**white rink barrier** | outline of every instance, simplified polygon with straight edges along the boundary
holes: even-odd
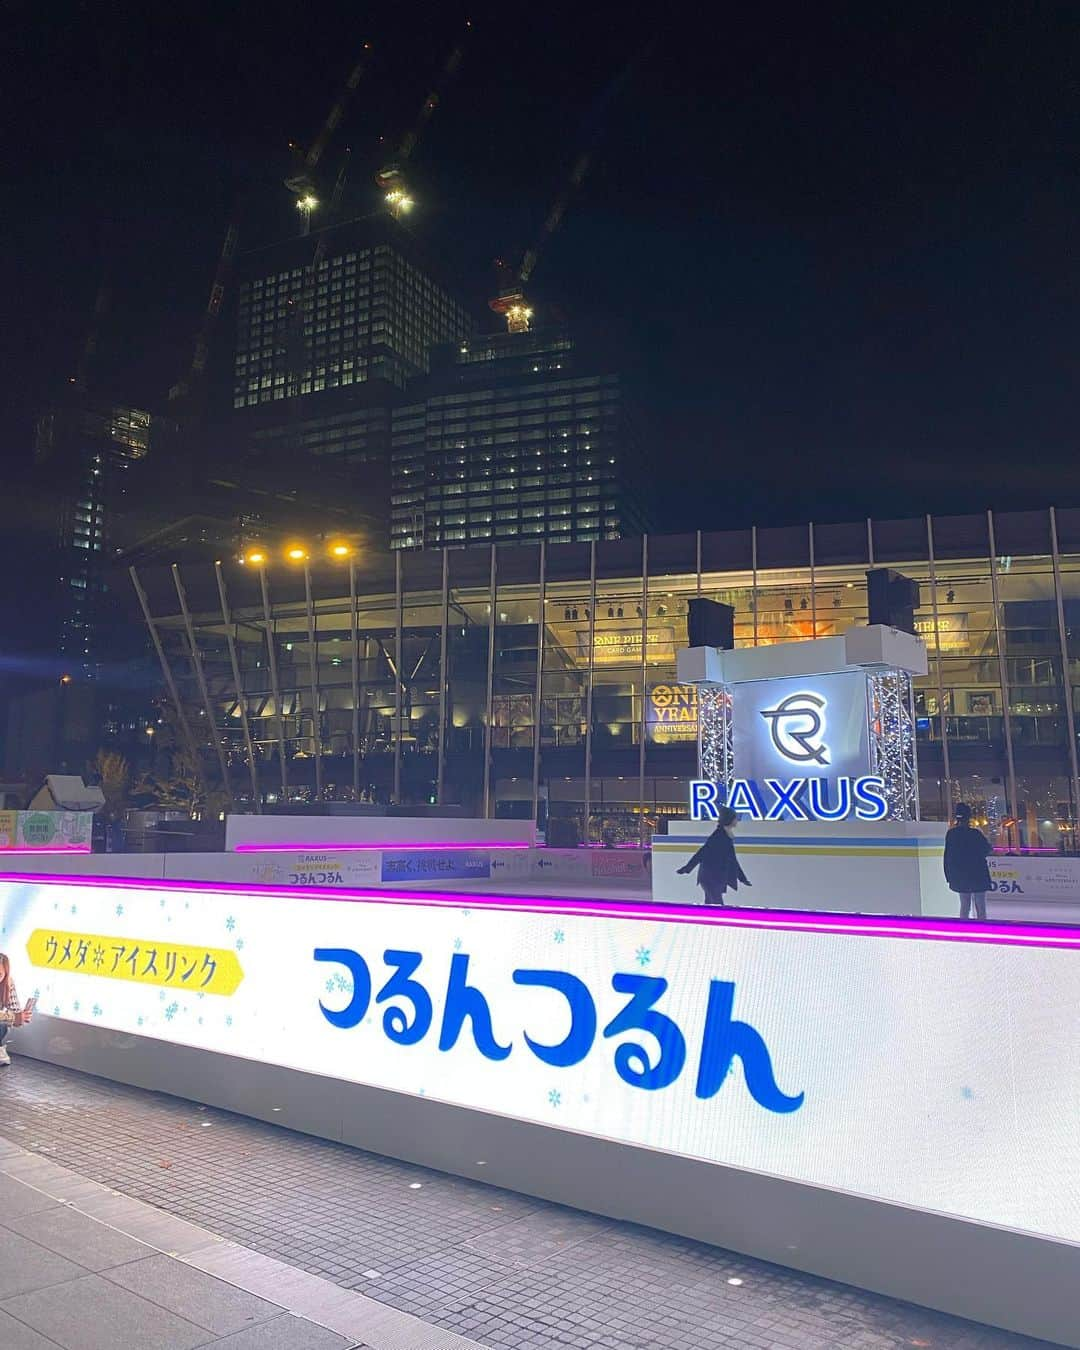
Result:
[[[0,881],[4,941],[21,991],[38,996],[38,1017],[14,1034],[15,1052],[211,1104],[392,1156],[666,1230],[1056,1342],[1080,1347],[1080,1137],[1075,1116],[1080,1094],[1080,932],[1061,928],[844,915],[712,911],[623,900],[520,898],[400,889],[364,899],[292,888],[59,877],[39,882]]]

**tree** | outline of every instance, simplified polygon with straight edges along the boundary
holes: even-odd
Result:
[[[194,754],[181,730],[178,718],[171,704],[162,708],[162,718],[155,740],[155,756],[162,769],[154,768],[142,774],[132,789],[133,794],[143,799],[145,805],[185,811],[192,817],[217,816],[228,805],[228,793],[220,778],[209,771],[204,757]]]
[[[105,803],[101,813],[107,821],[119,820],[129,803],[129,791],[131,784],[131,771],[127,760],[122,754],[102,748],[97,753],[91,765],[92,772],[96,775],[105,798]]]

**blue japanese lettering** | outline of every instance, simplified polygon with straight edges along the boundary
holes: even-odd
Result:
[[[594,1001],[585,983],[573,974],[552,970],[528,970],[520,969],[513,972],[513,980],[516,985],[551,988],[564,996],[570,1008],[571,1026],[565,1039],[555,1045],[538,1042],[525,1034],[526,1044],[541,1061],[556,1067],[567,1067],[580,1062],[586,1057],[592,1047],[597,1027],[597,1015]]]
[[[621,1078],[630,1085],[648,1090],[655,1090],[668,1086],[678,1077],[686,1061],[685,1039],[676,1022],[652,1008],[666,990],[669,984],[664,978],[641,975],[616,973],[611,980],[615,992],[631,994],[630,1000],[605,1028],[603,1034],[607,1038],[631,1030],[642,1030],[653,1036],[659,1045],[659,1059],[651,1066],[647,1051],[637,1043],[624,1043],[616,1049],[614,1059],[616,1070]]]
[[[502,1060],[509,1056],[512,1046],[499,1046],[494,1037],[490,1011],[484,995],[476,988],[467,984],[469,956],[460,952],[452,957],[438,1049],[446,1052],[456,1044],[466,1018],[472,1022],[474,1042],[482,1055],[493,1060]]]
[[[397,1007],[387,1009],[383,1017],[383,1028],[388,1037],[399,1044],[412,1045],[421,1040],[431,1026],[433,1015],[432,1000],[424,987],[417,981],[410,978],[420,965],[422,958],[420,953],[387,949],[384,953],[385,964],[397,968],[376,996],[377,1005],[393,997],[405,999],[413,1005],[413,1016],[411,1021],[407,1018],[404,1010]]]
[[[356,1027],[366,1014],[371,995],[371,980],[367,965],[359,954],[349,949],[324,948],[314,950],[314,959],[319,962],[327,962],[345,966],[352,978],[352,993],[348,1004],[341,1010],[328,1009],[320,1000],[320,1009],[328,1022],[337,1027],[345,1029]]]
[[[707,1099],[715,1095],[722,1085],[736,1056],[742,1060],[745,1080],[752,1097],[760,1106],[777,1113],[788,1113],[800,1108],[805,1095],[788,1096],[781,1092],[775,1080],[769,1051],[761,1034],[750,1024],[732,1019],[735,985],[731,982],[712,980],[710,988],[696,1089],[697,1098]]]

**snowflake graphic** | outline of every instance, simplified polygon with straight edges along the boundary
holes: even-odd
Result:
[[[557,1108],[561,1103],[561,1092],[556,1089],[551,1089],[548,1094],[548,1100],[550,1105]]]
[[[554,933],[554,941],[558,944],[562,944],[565,940],[565,932],[561,929],[556,929]]]
[[[231,1015],[227,1015],[225,1019],[225,1023],[227,1027],[231,1027],[233,1023],[233,1019]]]
[[[60,1014],[60,1006],[55,1004],[53,1011],[53,1015],[58,1017]]]
[[[203,1018],[199,1017],[197,1020],[199,1026],[203,1026]]]
[[[73,1004],[73,1009],[76,1013],[80,1010],[80,1003],[77,999]]]
[[[164,908],[166,904],[166,898],[162,897],[159,902],[160,908]]]
[[[102,1009],[99,1005],[95,1003],[91,1010],[93,1017],[100,1017],[102,1014]]]
[[[326,980],[325,984],[325,988],[328,993],[332,993],[334,990],[334,981],[332,977],[331,977]]]
[[[244,946],[244,938],[237,938],[235,944],[236,950],[241,951]]]
[[[122,916],[124,912],[124,906],[121,904],[117,904],[115,912],[118,917]]]
[[[225,919],[225,924],[227,931],[231,932],[235,929],[236,921],[232,915],[230,915]]]
[[[348,976],[340,972],[336,972],[333,977],[334,988],[340,991],[351,995],[353,991],[353,981],[351,976]]]
[[[164,1001],[165,997],[165,990],[159,990],[159,1001]]]
[[[974,1093],[970,1087],[965,1086],[961,1090],[961,1095],[964,1100],[972,1100],[974,1097]]]
[[[77,914],[77,905],[73,904],[70,910],[71,914],[73,915]]]
[[[137,1019],[137,1026],[141,1027],[144,1023],[144,1018],[140,1015]]]
[[[635,952],[635,959],[639,965],[643,968],[647,966],[651,963],[651,952],[649,948],[640,945]]]
[[[165,1020],[172,1021],[179,1009],[179,1004],[175,1001],[164,1010]]]
[[[455,951],[460,951],[463,944],[461,936],[454,939],[453,946]]]

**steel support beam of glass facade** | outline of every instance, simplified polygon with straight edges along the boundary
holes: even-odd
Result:
[[[656,700],[678,697],[674,653],[685,643],[688,602],[702,594],[734,605],[737,646],[837,635],[867,620],[866,572],[871,565],[894,567],[920,583],[917,628],[928,644],[932,669],[913,689],[922,809],[926,818],[943,818],[964,800],[1003,842],[1013,819],[1021,839],[1037,847],[1074,846],[1080,797],[1075,686],[1080,682],[1080,510],[772,527],[577,543],[534,542],[356,559],[349,570],[312,559],[309,602],[284,559],[234,577],[223,609],[212,569],[205,603],[197,568],[183,569],[191,624],[204,659],[226,665],[221,623],[233,641],[228,675],[207,685],[230,772],[277,743],[283,797],[325,799],[455,805],[477,816],[525,815],[563,817],[566,837],[632,843],[686,812],[685,782],[695,771],[696,727],[658,716]],[[181,673],[176,695],[192,720],[201,704],[182,612],[152,619],[148,603],[143,615],[162,643],[162,673]],[[240,802],[279,791],[270,760],[262,760],[258,783],[246,773],[230,786]],[[295,714],[311,699],[320,754],[315,765]],[[153,599],[157,615],[168,611],[171,584]]]
[[[214,564],[216,580],[239,717],[241,724],[249,772],[253,803],[257,814],[262,812],[262,795],[245,694],[241,674],[226,586],[220,560]]]
[[[172,576],[188,642],[189,659],[203,705],[202,712],[206,719],[210,739],[218,761],[222,783],[230,805],[233,799],[227,763],[218,730],[214,707],[211,700],[206,680],[204,667],[187,601],[186,595],[178,564],[173,564],[171,568]]]
[[[181,733],[195,761],[198,761],[199,749],[193,735],[172,669],[164,649],[156,623],[152,615],[147,595],[139,579],[136,569],[132,565],[129,569],[129,574],[138,597],[151,640],[157,654],[165,683],[176,710]]]

